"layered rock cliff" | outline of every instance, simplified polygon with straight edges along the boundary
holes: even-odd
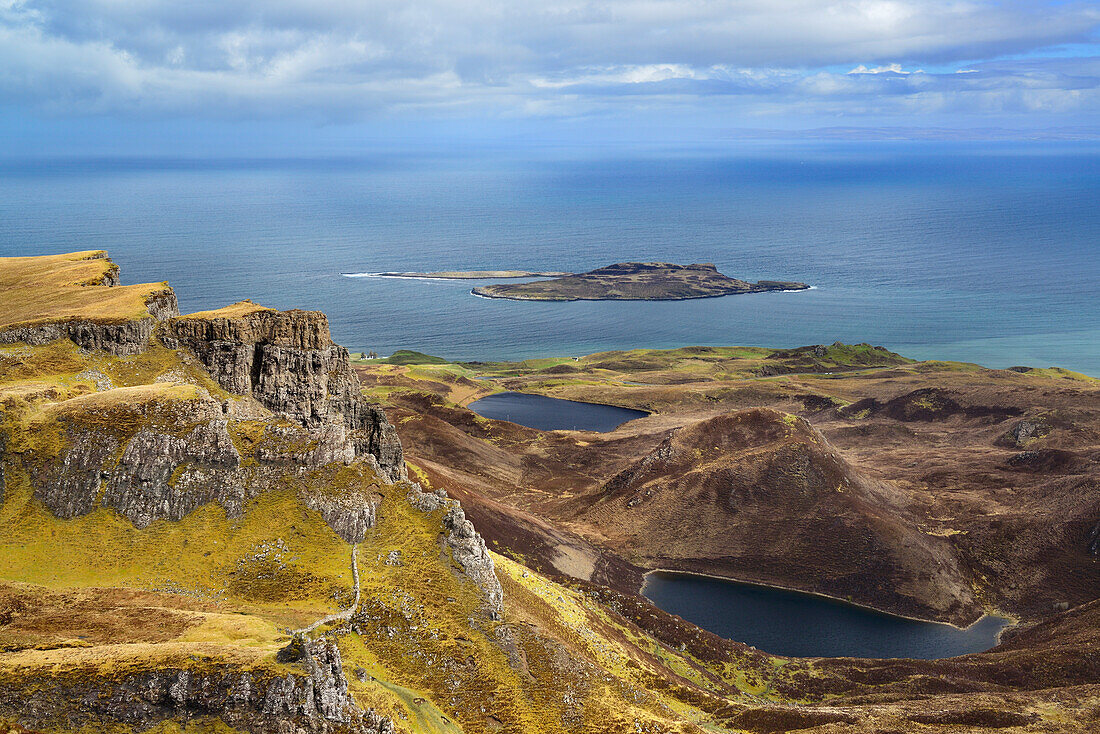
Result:
[[[282,312],[257,307],[250,312],[228,317],[215,313],[170,319],[162,328],[161,339],[168,348],[186,348],[195,354],[222,388],[232,393],[253,396],[267,409],[311,429],[342,423],[352,432],[350,436],[357,456],[372,455],[389,481],[397,481],[406,477],[399,438],[381,410],[363,399],[357,377],[351,369],[347,350],[332,341],[324,313],[296,310]]]
[[[0,261],[0,328],[79,322],[113,326],[150,319],[160,325],[132,340],[100,329],[101,341],[72,338],[67,326],[49,341],[0,344],[0,732],[218,731],[257,734],[389,734],[396,731],[694,733],[722,730],[776,731],[822,725],[857,732],[957,730],[959,725],[1020,727],[1075,734],[1074,723],[1096,720],[1096,604],[1061,612],[1059,627],[1040,628],[1012,649],[945,662],[800,660],[775,657],[703,632],[631,596],[608,594],[590,584],[562,585],[514,559],[492,553],[461,507],[440,488],[455,482],[444,462],[416,472],[429,491],[402,480],[401,449],[384,414],[361,398],[345,352],[333,344],[320,314],[272,311],[247,303],[212,312],[157,320],[144,300],[147,287],[117,286],[117,270],[94,252],[18,264],[33,276],[10,290],[11,258]],[[649,441],[590,444],[570,436],[538,436],[538,493],[557,502],[570,496],[549,456],[571,443],[588,457],[625,450],[635,462],[603,489],[601,503],[611,532],[637,521],[646,541],[690,560],[706,528],[744,526],[711,547],[755,560],[738,535],[777,541],[770,546],[813,573],[823,557],[839,574],[872,558],[867,580],[878,583],[897,546],[908,544],[923,573],[955,575],[941,536],[916,537],[906,499],[845,461],[817,431],[790,414],[743,411],[684,426],[648,457]],[[50,278],[63,280],[57,308],[40,308]],[[522,433],[476,425],[504,445]],[[1098,514],[1086,508],[1088,521],[1073,538],[1078,551]],[[850,548],[855,561],[830,555],[822,540]],[[610,478],[597,461],[576,461],[589,476]],[[465,459],[480,470],[494,453],[474,451]],[[474,500],[468,507],[482,531],[493,532]],[[778,507],[810,519],[798,525],[774,514]],[[870,521],[874,534],[859,533],[861,517]],[[987,444],[1006,427],[990,425]],[[928,578],[910,579],[909,593]]]
[[[443,539],[444,546],[450,549],[453,560],[460,566],[463,571],[479,588],[484,598],[484,607],[494,619],[502,612],[503,590],[495,572],[495,567],[484,540],[466,516],[459,502],[449,498],[442,490],[432,493],[423,492],[419,485],[413,484],[408,495],[409,503],[424,512],[432,512],[443,507],[447,510],[441,526],[446,533]]]
[[[113,323],[87,319],[20,325],[0,329],[0,343],[22,343],[34,345],[43,345],[66,337],[83,349],[106,352],[118,356],[139,354],[147,348],[159,322],[179,315],[176,296],[170,287],[164,287],[146,297],[147,316]],[[114,283],[107,283],[104,287],[113,287]]]
[[[503,595],[487,548],[454,501],[435,495],[422,507],[409,500],[422,494],[406,481],[401,443],[381,408],[364,400],[346,350],[333,342],[323,313],[300,311],[279,312],[247,303],[180,318],[171,289],[136,290],[108,309],[93,296],[118,290],[118,268],[97,254],[76,254],[43,262],[28,257],[17,263],[26,275],[57,280],[72,308],[56,313],[23,305],[19,323],[0,324],[6,346],[0,349],[0,515],[5,523],[2,578],[39,578],[42,568],[80,587],[87,578],[207,599],[246,600],[257,616],[238,618],[202,606],[201,616],[160,606],[121,609],[101,623],[114,630],[93,644],[101,656],[84,656],[84,635],[49,641],[40,656],[3,628],[46,593],[19,589],[19,603],[0,607],[0,657],[12,653],[0,666],[0,719],[15,712],[21,722],[54,730],[114,725],[147,728],[163,721],[219,721],[235,730],[260,734],[309,731],[336,734],[388,734],[392,719],[355,704],[332,630],[360,607],[360,577],[353,563],[353,590],[347,591],[346,546],[415,536],[396,516],[380,530],[378,512],[388,493],[398,516],[412,511],[424,550],[407,551],[407,559],[426,554],[429,570],[450,570],[450,604],[461,598],[463,625],[500,617]],[[270,657],[287,633],[312,618],[311,632]],[[44,556],[28,549],[28,538],[52,538]],[[35,285],[29,280],[11,286],[19,298]],[[345,608],[352,593],[354,601],[346,616],[326,614],[332,607]],[[165,644],[161,647],[113,647],[130,641]],[[38,527],[27,538],[15,538],[12,529]],[[219,631],[183,635],[188,625]]]
[[[144,729],[170,719],[184,725],[218,719],[236,731],[251,734],[278,734],[306,731],[316,734],[394,734],[393,721],[372,710],[361,710],[349,693],[338,647],[328,639],[295,644],[290,654],[282,659],[289,669],[283,676],[267,670],[247,670],[231,664],[189,667],[181,665],[131,672],[117,679],[62,676],[28,691],[0,686],[0,710],[21,709],[24,719],[49,727],[63,722],[67,729],[114,724]]]
[[[101,351],[120,356],[138,354],[147,349],[158,322],[179,315],[175,294],[166,283],[157,283],[121,286],[118,265],[110,261],[105,251],[88,251],[43,257],[5,258],[0,273],[0,292],[5,308],[0,314],[0,344],[21,343],[40,346],[66,337],[83,349]]]

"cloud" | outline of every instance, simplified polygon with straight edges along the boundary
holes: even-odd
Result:
[[[889,73],[901,75],[907,75],[913,73],[924,73],[922,69],[918,69],[914,71],[904,70],[899,62],[886,65],[873,67],[869,68],[862,64],[848,71],[847,74],[874,74]]]
[[[1100,26],[1100,11],[1092,3],[973,0],[563,0],[527,1],[355,0],[0,0],[0,105],[58,115],[106,114],[272,117],[295,114],[337,119],[390,115],[570,115],[622,105],[706,105],[715,99],[737,99],[744,114],[859,114],[955,109],[986,113],[1004,110],[1095,109],[1098,75],[1089,59],[1043,59],[1042,50],[1058,44],[1091,44]],[[1013,55],[1035,55],[1029,65],[997,64],[990,60]],[[920,71],[930,67],[959,66],[958,74]]]

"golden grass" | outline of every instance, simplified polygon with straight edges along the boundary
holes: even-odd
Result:
[[[146,297],[167,290],[167,282],[106,288],[101,285],[105,277],[117,270],[117,266],[108,259],[104,251],[86,251],[59,255],[35,257],[0,257],[0,328],[72,320],[87,320],[102,323],[120,323],[148,315]]]
[[[208,600],[231,599],[230,590],[247,585],[245,577],[252,569],[247,561],[278,540],[293,550],[285,554],[287,569],[309,575],[308,589],[321,591],[320,595],[304,595],[289,587],[269,600],[250,594],[234,608],[269,612],[280,625],[299,627],[341,607],[330,594],[338,589],[342,597],[351,598],[351,580],[347,545],[326,525],[317,513],[305,507],[292,491],[270,491],[253,502],[243,517],[233,520],[216,504],[202,506],[178,522],[158,521],[141,531],[115,511],[100,507],[89,514],[68,520],[57,519],[33,495],[25,472],[9,473],[0,523],[6,529],[0,544],[0,578],[58,588],[97,586],[177,591]]]
[[[218,309],[196,312],[184,315],[178,318],[185,319],[205,319],[224,318],[228,319],[239,318],[259,312],[276,310],[251,302],[253,301],[247,299]]]
[[[353,596],[349,545],[299,499],[300,492],[334,494],[369,492],[381,498],[377,524],[358,547],[362,602],[355,632],[336,635],[355,699],[419,730],[445,734],[508,731],[564,732],[571,716],[605,724],[608,732],[631,732],[637,720],[670,732],[699,730],[685,722],[705,720],[687,690],[692,685],[712,686],[698,663],[626,627],[587,598],[495,556],[507,594],[503,621],[487,619],[482,594],[440,544],[443,509],[427,514],[408,505],[405,487],[384,485],[360,466],[331,466],[301,473],[289,470],[249,502],[242,517],[232,518],[217,504],[203,505],[179,521],[157,521],[140,531],[117,512],[102,507],[68,521],[55,517],[34,495],[31,475],[37,465],[58,456],[67,424],[123,439],[142,425],[181,430],[197,416],[190,403],[211,388],[178,353],[158,347],[128,358],[83,354],[67,343],[0,348],[0,356],[20,379],[0,382],[13,396],[4,418],[9,454],[23,460],[6,464],[0,519],[0,579],[39,586],[43,594],[80,595],[84,607],[55,608],[0,638],[0,681],[32,686],[51,676],[114,678],[136,671],[175,666],[198,670],[224,664],[275,672],[274,653],[288,641],[285,633],[347,606]],[[266,421],[231,421],[230,434],[242,450],[267,439]],[[92,624],[85,597],[101,592],[125,596]],[[418,380],[437,376],[445,386],[454,384],[451,370],[415,368]],[[115,388],[98,391],[83,374],[91,369],[109,376]],[[397,550],[400,566],[385,562]]]
[[[55,418],[68,417],[111,409],[122,409],[131,410],[151,404],[157,404],[176,401],[185,401],[197,399],[201,395],[200,388],[190,384],[164,382],[160,383],[115,388],[105,391],[78,396],[46,407],[46,413]]]
[[[43,650],[22,650],[0,655],[0,670],[17,671],[22,676],[45,672],[56,675],[67,670],[83,670],[94,669],[98,675],[117,675],[128,670],[167,667],[193,657],[217,658],[219,663],[232,663],[246,667],[263,663],[266,658],[272,659],[279,645],[269,645],[267,649],[261,648],[229,646],[215,642],[193,642],[172,641],[159,643],[121,643],[84,647],[68,647]]]
[[[525,660],[525,671],[516,668],[497,637],[500,624],[481,616],[481,593],[438,545],[442,509],[428,515],[407,505],[402,487],[384,488],[378,523],[359,546],[363,620],[360,633],[338,636],[353,693],[360,702],[425,731],[444,733],[492,731],[492,721],[504,721],[512,731],[562,731],[563,693],[572,690],[589,720],[608,721],[608,731],[627,731],[634,720],[659,722],[666,731],[679,731],[680,716],[698,720],[702,714],[673,693],[647,693],[643,701],[632,700],[630,691],[645,691],[671,667],[680,677],[704,681],[697,666],[674,650],[662,649],[660,659],[641,651],[656,646],[646,639],[628,640],[624,629],[588,599],[494,555],[509,592],[505,619]],[[144,639],[122,624],[112,639],[96,638],[90,647],[68,644],[81,630],[57,629],[46,649],[24,649],[0,655],[0,675],[18,683],[44,675],[121,676],[133,671],[176,666],[198,669],[224,664],[275,671],[274,652],[288,641],[283,630],[301,626],[345,605],[350,595],[349,547],[290,491],[271,490],[253,501],[243,517],[232,520],[216,505],[203,506],[179,522],[160,521],[140,531],[115,512],[101,508],[72,520],[57,519],[33,497],[26,472],[11,471],[0,516],[0,578],[42,585],[45,591],[90,588],[173,590],[198,597],[173,615],[181,621],[169,640]],[[286,544],[277,562],[325,583],[274,589],[270,595],[239,594],[235,580],[252,568],[248,561],[277,541]],[[156,602],[143,597],[132,602],[155,622]],[[401,566],[382,562],[394,550],[401,552]],[[364,668],[374,680],[358,681],[355,668]],[[657,704],[665,700],[677,716]],[[73,614],[74,626],[87,623]]]
[[[196,717],[184,721],[166,720],[141,729],[142,734],[238,734],[240,730],[232,728],[216,717]],[[110,725],[97,722],[76,728],[72,725],[67,724],[61,727],[48,727],[31,730],[17,727],[0,720],[0,734],[133,734],[134,730],[133,725],[123,724]]]

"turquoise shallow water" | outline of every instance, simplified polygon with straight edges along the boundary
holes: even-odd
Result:
[[[792,346],[840,340],[881,344],[915,357],[971,360],[992,366],[1055,364],[1100,376],[1100,149],[1087,145],[878,144],[770,145],[706,154],[565,155],[422,158],[381,157],[352,160],[218,161],[130,160],[0,162],[0,256],[106,248],[122,267],[124,282],[169,279],[186,311],[211,308],[246,297],[277,307],[320,308],[329,314],[335,338],[354,350],[411,348],[456,359],[489,359],[588,353],[605,349],[713,344]],[[582,270],[622,260],[704,261],[737,278],[803,280],[815,290],[663,303],[616,302],[525,303],[472,298],[472,283],[349,277],[342,274],[404,270],[508,268]]]

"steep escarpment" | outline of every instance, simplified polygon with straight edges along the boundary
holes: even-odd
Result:
[[[357,454],[373,456],[386,476],[394,481],[406,477],[399,439],[380,409],[363,399],[357,377],[351,369],[347,350],[332,341],[325,314],[298,310],[282,312],[242,303],[226,309],[171,319],[162,328],[161,339],[169,348],[186,348],[196,355],[223,389],[231,393],[252,396],[268,410],[311,428],[342,422],[350,431]]]
[[[163,383],[150,386],[122,387],[69,399],[43,409],[35,417],[36,428],[53,433],[56,441],[33,448],[27,436],[20,436],[22,462],[29,470],[36,497],[58,517],[71,518],[88,514],[99,506],[112,509],[141,529],[158,520],[179,520],[204,505],[216,502],[232,519],[242,516],[248,501],[274,486],[293,486],[303,501],[318,510],[344,539],[356,543],[374,522],[372,491],[386,480],[372,454],[360,459],[350,432],[342,423],[312,428],[247,412],[249,406],[231,398],[217,399],[201,386]]]
[[[171,318],[159,325],[156,344],[144,344],[140,352],[120,358],[117,350],[96,350],[55,340],[38,352],[28,351],[32,344],[9,353],[14,374],[35,378],[63,364],[63,374],[50,375],[53,386],[25,380],[21,391],[12,391],[11,412],[26,422],[17,452],[29,470],[37,498],[62,519],[86,514],[100,506],[115,510],[140,528],[159,520],[179,520],[207,503],[218,503],[230,517],[240,517],[247,502],[269,488],[290,481],[303,501],[323,514],[346,540],[356,543],[374,522],[372,487],[406,477],[400,441],[382,410],[363,399],[345,350],[332,342],[323,314],[248,308],[242,316],[229,310],[212,317]]]
[[[599,437],[579,432],[545,433],[478,418],[456,404],[481,384],[469,379],[434,381],[454,401],[407,398],[394,415],[416,450],[414,473],[431,491],[403,479],[403,451],[382,411],[364,398],[321,314],[274,311],[245,302],[216,311],[168,319],[133,353],[79,344],[65,333],[45,343],[0,344],[0,727],[51,734],[200,731],[256,734],[567,733],[694,734],[721,730],[767,732],[819,727],[843,732],[955,731],[970,725],[1071,733],[1077,723],[1097,720],[1096,604],[1058,612],[1060,622],[1023,631],[1005,651],[953,661],[802,660],[778,657],[703,632],[634,596],[586,583],[566,586],[532,568],[537,565],[601,583],[628,566],[599,560],[635,520],[649,535],[622,552],[738,565],[759,559],[764,574],[823,573],[831,587],[869,596],[860,575],[899,583],[884,605],[917,598],[942,617],[961,617],[945,535],[913,536],[915,493],[899,494],[900,483],[880,481],[799,419],[783,411],[728,411],[729,401],[781,394],[832,416],[848,400],[811,387],[760,380],[744,391],[685,388],[709,414],[678,422],[658,409],[629,429]],[[1002,414],[950,414],[949,421],[987,421],[985,441],[1000,463],[1021,451],[1091,458],[1086,420],[1072,412],[1038,416],[1024,409],[1019,420],[1046,420],[1047,431],[1020,429],[1017,448],[993,448],[1010,427]],[[97,259],[69,259],[63,279],[77,284],[80,269],[97,268],[97,282],[60,291],[71,306],[55,322],[98,319],[94,294],[115,292],[117,274]],[[1041,460],[1005,468],[1022,482],[1056,470],[1067,483],[1087,479],[1089,465]],[[844,440],[881,427],[884,411],[872,411],[829,436]],[[739,358],[698,348],[682,354],[696,371]],[[713,528],[726,528],[735,557],[716,558]],[[1098,515],[1084,507],[1079,546],[1085,554]],[[123,298],[122,319],[147,318],[148,308]],[[468,481],[461,505],[442,488]],[[774,558],[750,554],[754,532]],[[540,540],[495,553],[510,537]],[[656,393],[632,379],[636,402]],[[839,364],[860,357],[833,346]],[[1067,433],[1081,434],[1079,445],[1058,444]],[[911,431],[936,423],[920,419],[903,424]],[[907,558],[926,567],[915,580]],[[42,263],[23,263],[24,273],[41,272]],[[752,349],[754,370],[767,354]],[[0,293],[0,314],[13,296]]]
[[[323,315],[241,305],[163,321],[135,351],[79,344],[64,333],[45,343],[18,341],[0,346],[0,723],[44,732],[164,730],[268,732],[511,731],[698,732],[698,696],[720,702],[733,688],[715,672],[702,688],[687,678],[650,692],[653,682],[665,680],[668,659],[695,670],[683,653],[655,650],[626,623],[555,583],[493,555],[456,500],[405,482],[402,448],[383,412],[363,398],[344,349],[332,343]],[[91,320],[94,300],[55,322]]]

